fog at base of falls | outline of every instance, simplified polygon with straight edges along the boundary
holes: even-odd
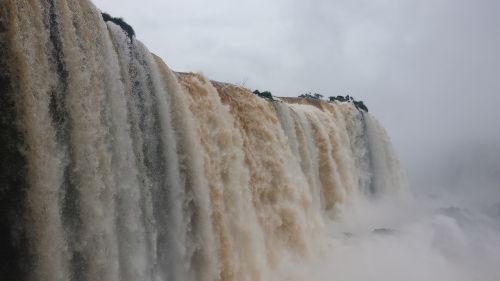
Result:
[[[301,266],[283,269],[288,280],[311,280],[322,281],[331,280],[354,281],[398,281],[402,280],[417,281],[425,280],[432,281],[462,281],[479,280],[492,281],[497,280],[500,275],[498,264],[500,260],[500,203],[479,205],[475,201],[468,199],[471,195],[464,192],[459,192],[441,187],[431,188],[432,192],[422,191],[415,187],[413,196],[407,197],[390,197],[358,203],[354,211],[346,212],[337,220],[329,224],[329,242],[324,254],[315,260]]]

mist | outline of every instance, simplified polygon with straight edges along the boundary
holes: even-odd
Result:
[[[500,255],[500,204],[492,205],[484,209],[459,207],[461,202],[439,198],[422,197],[413,200],[389,198],[375,202],[365,202],[358,210],[342,217],[340,221],[330,225],[331,239],[324,255],[317,260],[302,267],[285,268],[286,276],[290,280],[338,280],[353,281],[372,280],[376,281],[421,280],[439,281],[476,280],[498,280],[500,270],[497,265]]]

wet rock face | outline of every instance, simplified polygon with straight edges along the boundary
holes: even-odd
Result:
[[[7,68],[8,50],[4,40],[1,40],[6,32],[5,22],[0,21],[0,132],[1,130],[0,139],[0,275],[2,280],[25,280],[29,262],[28,261],[26,232],[23,227],[24,215],[24,201],[26,190],[26,175],[25,160],[20,150],[20,146],[23,142],[16,121],[16,110],[13,96],[15,92],[12,87],[11,76]]]

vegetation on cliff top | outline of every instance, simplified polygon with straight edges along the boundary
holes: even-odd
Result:
[[[125,32],[131,41],[135,36],[135,32],[133,28],[121,18],[116,18],[106,13],[102,12],[101,14],[104,21],[106,22],[110,21],[121,27]]]
[[[272,101],[274,101],[274,99],[271,93],[272,92],[267,91],[261,92],[258,90],[254,90],[253,93],[258,96],[262,98],[268,99]]]
[[[348,95],[344,96],[339,95],[337,96],[331,96],[328,98],[328,102],[349,102],[353,103],[356,108],[363,111],[368,112],[368,108],[366,106],[363,101],[358,101],[353,98],[353,97]],[[309,92],[300,95],[297,97],[308,99],[323,100],[324,96],[318,93],[313,93]],[[254,90],[253,93],[254,94],[262,98],[272,101],[276,101],[273,97],[270,91],[265,91],[261,92],[258,90]]]
[[[344,96],[339,95],[337,96],[330,96],[328,100],[330,102],[336,102],[334,101],[343,102],[352,102],[354,105],[358,110],[362,110],[366,112],[368,112],[368,108],[366,106],[363,101],[358,101],[353,98],[353,97],[348,95]],[[324,96],[318,93],[313,93],[309,92],[299,95],[300,98],[313,99],[317,99],[321,100]]]

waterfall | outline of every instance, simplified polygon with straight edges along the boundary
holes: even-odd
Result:
[[[155,280],[280,280],[276,272],[283,264],[297,262],[316,256],[325,240],[325,224],[345,212],[360,199],[397,192],[402,186],[399,164],[385,131],[371,114],[359,110],[350,102],[330,102],[300,98],[283,98],[272,101],[258,97],[243,87],[209,80],[200,74],[174,72],[158,57],[150,53],[144,45],[111,21],[105,22],[99,10],[86,0],[3,0],[0,4],[0,233],[0,275],[3,280]]]

